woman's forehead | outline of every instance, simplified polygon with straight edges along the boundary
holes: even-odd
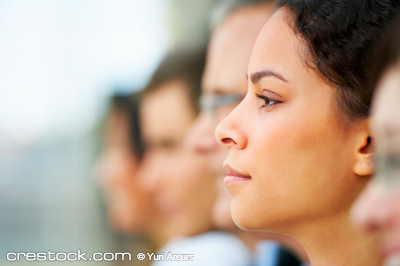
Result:
[[[299,80],[303,79],[306,72],[310,72],[306,67],[304,54],[304,49],[307,49],[302,40],[298,37],[290,26],[287,12],[282,8],[275,13],[265,25],[261,31],[254,46],[248,69],[248,76],[250,76],[254,73],[267,70],[276,71],[291,80]]]

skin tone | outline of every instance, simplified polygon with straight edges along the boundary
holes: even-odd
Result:
[[[133,153],[130,147],[130,143],[128,117],[124,111],[113,110],[110,114],[107,120],[105,132],[104,147],[99,164],[100,183],[102,188],[107,208],[107,213],[110,224],[116,231],[123,233],[137,233],[147,235],[155,246],[159,246],[166,242],[165,227],[162,222],[162,219],[157,211],[152,197],[140,183],[137,177],[141,167],[138,159]]]
[[[245,94],[247,90],[247,81],[245,75],[253,46],[260,31],[273,13],[275,8],[274,3],[245,6],[231,13],[225,20],[214,32],[209,44],[207,58],[202,83],[202,94],[214,97],[235,94]],[[220,145],[215,138],[215,130],[218,124],[237,106],[238,102],[233,104],[225,105],[216,108],[213,114],[205,111],[201,112],[186,139],[187,146],[196,152],[209,155],[211,168],[218,176],[215,186],[217,193],[217,198],[214,205],[212,214],[213,224],[220,229],[232,231],[242,239],[251,249],[255,249],[256,244],[261,240],[268,239],[277,241],[295,252],[304,261],[308,261],[307,255],[301,245],[292,238],[279,234],[255,232],[246,232],[239,229],[232,220],[230,209],[231,197],[223,185],[223,179],[225,175],[222,168],[223,162],[228,153],[227,149]]]
[[[205,68],[202,81],[202,95],[216,96],[235,94],[245,94],[247,87],[247,82],[245,75],[252,49],[258,34],[272,13],[275,5],[271,3],[266,5],[255,5],[240,9],[231,14],[215,31],[210,40]],[[191,130],[186,141],[188,147],[200,153],[206,153],[210,155],[210,164],[215,172],[220,176],[224,176],[222,164],[227,154],[227,150],[216,141],[214,132],[219,122],[224,118],[236,107],[237,103],[217,107],[214,115],[208,112],[201,112]],[[216,225],[224,229],[231,228],[229,229],[237,228],[233,222],[229,210],[230,200],[230,196],[223,188],[221,179],[217,179],[217,185],[218,195],[213,214],[213,220]]]
[[[209,169],[206,155],[196,153],[186,148],[184,144],[184,140],[197,115],[190,100],[186,83],[179,80],[172,80],[161,85],[145,96],[141,105],[141,116],[143,135],[147,148],[144,160],[144,170],[141,178],[146,182],[146,186],[153,194],[160,209],[170,225],[170,236],[189,236],[203,233],[212,230],[211,219],[211,211],[216,194],[214,189],[215,177]]]
[[[396,64],[398,65],[387,71],[384,75],[378,87],[377,93],[373,101],[371,129],[377,149],[377,157],[380,158],[377,162],[377,172],[375,177],[371,181],[355,205],[353,211],[353,217],[357,225],[368,232],[373,233],[378,231],[382,233],[384,238],[381,250],[384,257],[384,265],[400,265],[400,158],[400,90],[400,64]],[[383,168],[378,165],[384,163]]]
[[[224,164],[225,177],[224,184],[232,196],[231,212],[236,224],[247,230],[264,230],[278,232],[292,236],[300,242],[306,250],[312,265],[379,265],[379,257],[376,237],[363,235],[354,227],[350,220],[350,207],[364,187],[373,171],[368,139],[369,135],[367,119],[356,122],[347,121],[336,105],[336,90],[323,81],[314,71],[307,67],[304,56],[306,47],[302,41],[296,37],[293,30],[288,24],[288,14],[281,8],[272,17],[263,28],[254,46],[247,73],[248,77],[248,91],[244,100],[217,127],[216,136],[220,143],[230,150]]]

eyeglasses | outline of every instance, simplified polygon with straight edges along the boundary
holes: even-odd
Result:
[[[389,186],[393,186],[395,187],[400,184],[400,152],[396,152],[398,153],[390,154],[379,154],[375,156],[374,161],[375,159],[376,171],[377,169],[376,177],[377,179],[382,181]]]
[[[242,93],[239,94],[217,95],[204,95],[200,97],[199,104],[200,110],[203,112],[212,113],[210,114],[215,115],[218,108],[219,107],[231,105],[236,105],[240,103],[246,95]]]

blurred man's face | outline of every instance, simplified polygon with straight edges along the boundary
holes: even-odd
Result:
[[[213,215],[213,219],[216,226],[225,229],[236,228],[232,220],[230,213],[230,205],[231,199],[229,194],[224,190],[222,179],[224,175],[222,168],[223,161],[226,157],[228,150],[218,144],[215,138],[214,134],[216,127],[236,106],[244,96],[247,91],[247,85],[246,72],[252,49],[259,32],[272,14],[274,8],[274,4],[253,5],[239,9],[233,13],[217,28],[210,41],[208,50],[206,66],[203,77],[202,86],[203,101],[205,106],[200,114],[191,130],[187,139],[187,143],[190,148],[200,153],[207,153],[211,160],[210,164],[217,175],[221,177],[217,179],[217,187],[218,197],[214,206]]]
[[[372,232],[378,231],[383,233],[384,239],[382,248],[385,265],[400,265],[400,89],[400,62],[396,67],[388,71],[383,77],[378,87],[377,93],[374,98],[372,111],[373,115],[371,126],[371,130],[375,139],[377,152],[376,159],[376,175],[371,181],[359,199],[353,210],[353,218],[362,228]]]
[[[189,90],[185,82],[178,80],[172,80],[161,85],[144,97],[140,108],[143,139],[147,145],[141,175],[141,179],[149,190],[153,193],[156,203],[162,214],[166,219],[172,235],[196,235],[211,230],[211,211],[215,198],[214,184],[216,178],[209,169],[207,156],[200,154],[188,149],[184,144],[184,140],[196,117],[196,113],[189,98]]]
[[[98,166],[100,177],[100,183],[104,194],[108,217],[111,225],[115,230],[123,232],[133,232],[146,233],[154,228],[150,226],[156,217],[156,213],[151,196],[140,184],[137,178],[137,174],[140,168],[139,160],[134,154],[131,147],[129,120],[128,115],[122,111],[113,110],[107,120],[105,131],[104,147]]]

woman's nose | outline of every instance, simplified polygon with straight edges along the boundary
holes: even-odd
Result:
[[[245,109],[244,100],[223,120],[219,124],[216,129],[215,136],[218,142],[223,146],[229,149],[233,148],[240,149],[244,149],[247,145],[247,135],[246,122],[249,119],[245,119],[246,114]]]

